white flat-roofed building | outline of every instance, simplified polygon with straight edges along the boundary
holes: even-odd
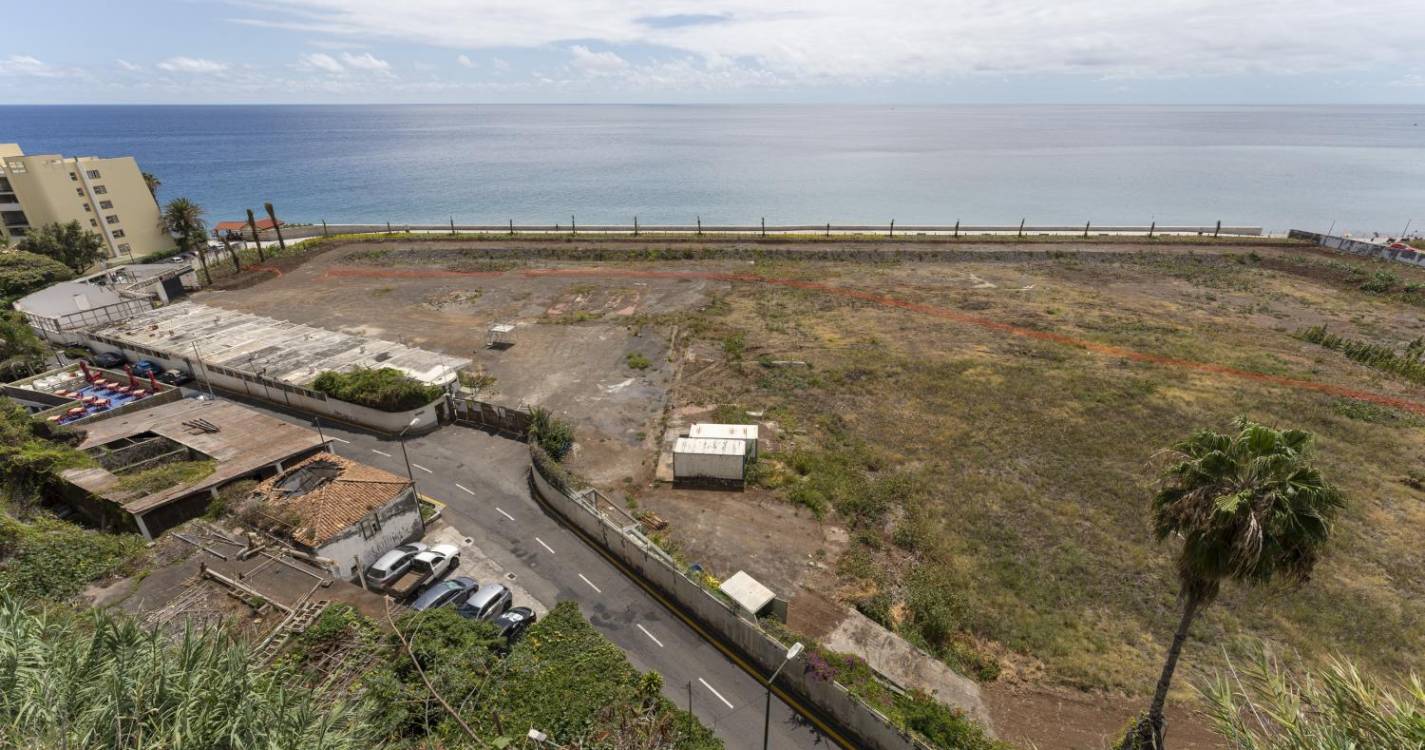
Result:
[[[740,440],[747,443],[747,456],[749,460],[756,460],[758,453],[759,427],[754,424],[731,424],[697,423],[690,428],[688,437],[695,438],[731,440]]]
[[[754,615],[760,614],[775,598],[775,593],[770,589],[753,578],[744,571],[739,571],[720,584],[719,589],[745,610]]]
[[[676,440],[673,453],[674,473],[675,480],[714,480],[730,482],[741,482],[744,478],[747,454],[747,443],[741,440],[681,437]]]

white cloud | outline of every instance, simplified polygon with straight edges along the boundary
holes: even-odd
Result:
[[[324,71],[329,73],[338,74],[345,72],[344,66],[330,55],[323,53],[311,53],[301,57],[298,64],[299,68]]]
[[[1425,87],[1425,75],[1414,73],[1410,73],[1388,83],[1391,87],[1411,88],[1418,88]]]
[[[1425,26],[1425,5],[1416,0],[1376,0],[1347,8],[1337,0],[1000,0],[826,0],[817,4],[784,0],[720,0],[713,8],[686,0],[556,0],[512,5],[508,0],[405,0],[397,14],[387,0],[265,0],[266,16],[246,23],[316,32],[336,38],[387,40],[467,50],[562,47],[577,39],[587,55],[572,50],[577,62],[609,74],[618,63],[592,48],[650,45],[676,60],[688,54],[706,61],[732,60],[788,80],[807,82],[860,82],[889,79],[932,80],[967,74],[1085,74],[1103,77],[1316,73],[1337,71],[1346,66],[1388,66],[1419,60],[1419,29]],[[1336,49],[1352,49],[1348,60],[1321,51],[1324,38]]]
[[[345,51],[341,57],[341,62],[352,69],[375,72],[389,72],[391,65],[385,60],[376,57],[369,52],[365,52],[357,55]]]
[[[12,55],[0,59],[0,75],[26,76],[42,78],[55,78],[72,77],[78,75],[80,71],[70,68],[64,68],[48,64],[32,56],[26,55]]]
[[[590,75],[598,76],[615,74],[628,68],[628,62],[614,52],[609,51],[595,52],[582,45],[574,45],[570,49],[573,59],[573,65],[578,69]]]
[[[467,68],[476,68],[476,63],[471,58],[464,54],[461,54],[456,57],[456,62],[460,65]]]
[[[130,62],[121,58],[115,59],[115,64],[122,70],[130,72],[134,72],[142,70],[142,66]]]
[[[508,72],[512,67],[510,63],[502,58],[495,58],[492,62],[495,69],[500,72]]]
[[[219,73],[229,69],[227,64],[202,58],[195,58],[183,56],[169,58],[157,64],[158,68],[170,72],[204,74]]]

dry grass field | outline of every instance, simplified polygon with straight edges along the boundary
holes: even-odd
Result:
[[[1312,659],[1340,653],[1386,675],[1425,667],[1425,386],[1297,337],[1308,325],[1400,350],[1425,332],[1425,273],[1298,248],[1114,247],[1111,253],[967,254],[952,261],[614,260],[529,259],[487,243],[438,250],[392,243],[331,248],[289,268],[280,279],[208,296],[207,302],[373,333],[463,354],[477,351],[479,333],[491,320],[517,319],[529,353],[517,366],[477,353],[477,361],[499,377],[494,392],[555,401],[590,447],[575,463],[600,483],[673,520],[669,535],[691,559],[746,559],[752,573],[823,589],[983,680],[1136,695],[1149,691],[1176,617],[1171,546],[1152,543],[1145,516],[1161,449],[1198,428],[1225,428],[1235,415],[1316,432],[1320,464],[1350,500],[1314,580],[1297,590],[1229,588],[1199,621],[1188,646],[1179,692],[1253,636]],[[774,438],[747,493],[717,503],[780,504],[777,514],[729,513],[713,531],[681,525],[705,499],[650,485],[659,435],[668,414],[702,411],[730,420],[758,413]],[[786,528],[767,528],[757,519],[790,514]],[[573,352],[581,364],[565,377],[557,369]],[[629,353],[645,355],[651,367],[630,369]]]

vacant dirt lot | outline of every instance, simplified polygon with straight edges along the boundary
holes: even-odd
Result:
[[[1352,501],[1312,582],[1296,591],[1228,589],[1197,625],[1187,651],[1178,696],[1255,635],[1312,660],[1340,652],[1385,675],[1425,668],[1425,584],[1420,574],[1425,560],[1425,388],[1296,337],[1308,325],[1399,350],[1425,331],[1425,279],[1408,270],[1295,248],[1081,246],[1063,253],[1031,255],[1011,247],[971,248],[951,261],[845,262],[761,258],[584,262],[509,258],[527,245],[549,255],[550,243],[473,244],[407,243],[338,247],[281,267],[284,275],[244,289],[207,294],[206,302],[385,337],[473,357],[494,380],[494,399],[547,405],[576,424],[581,443],[575,469],[671,522],[667,534],[689,560],[706,562],[720,575],[741,567],[783,589],[807,585],[857,607],[966,672],[999,682],[1007,699],[1037,686],[1139,697],[1149,690],[1176,616],[1170,545],[1153,545],[1145,521],[1159,450],[1200,427],[1224,428],[1236,414],[1317,433],[1320,464]],[[740,495],[677,491],[650,484],[667,415],[694,409],[774,425],[778,440],[756,469],[757,486]],[[482,349],[485,328],[493,321],[517,323],[517,345],[499,352]],[[1098,706],[1103,732],[1122,725],[1133,702],[1114,698]],[[952,637],[927,637],[930,617],[950,620]],[[997,709],[1012,727],[1014,707]]]

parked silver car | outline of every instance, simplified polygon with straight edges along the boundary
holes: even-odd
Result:
[[[417,554],[426,550],[428,545],[417,542],[401,545],[389,551],[383,555],[366,569],[365,576],[368,586],[379,588],[400,577],[408,568],[413,557]]]
[[[471,596],[457,609],[457,613],[469,619],[482,620],[492,619],[502,614],[510,608],[512,601],[512,595],[510,590],[502,584],[492,583],[483,586]]]
[[[411,610],[420,611],[454,604],[459,605],[478,588],[479,584],[472,578],[462,576],[444,580],[430,586],[416,598],[410,606]]]

